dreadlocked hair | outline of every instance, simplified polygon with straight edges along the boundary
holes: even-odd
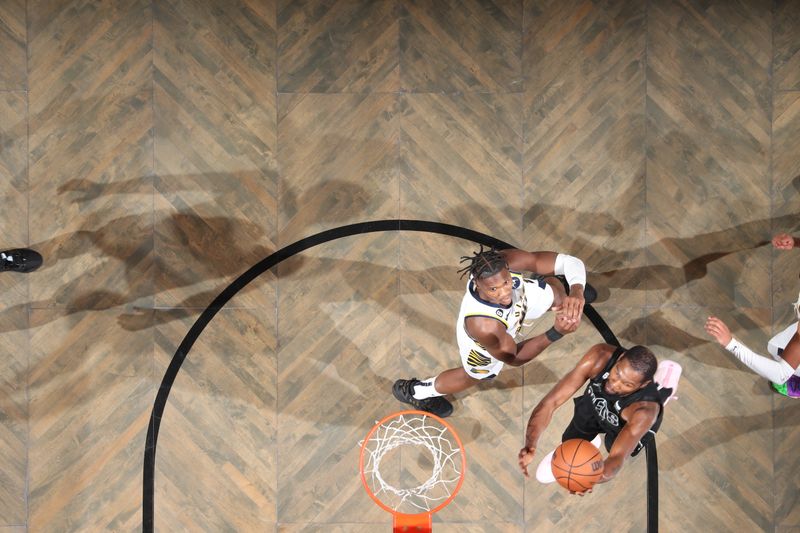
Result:
[[[468,264],[456,272],[461,273],[461,278],[468,273],[475,279],[479,279],[491,277],[507,267],[507,263],[503,255],[500,254],[498,250],[493,247],[485,250],[481,244],[480,250],[476,252],[471,256],[462,256],[459,262]]]

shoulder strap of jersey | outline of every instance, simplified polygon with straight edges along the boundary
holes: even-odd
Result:
[[[621,407],[620,411],[629,405],[633,403],[645,401],[657,403],[659,406],[659,414],[651,429],[652,432],[656,432],[660,426],[662,420],[664,408],[663,407],[663,401],[659,393],[657,385],[651,381],[648,385],[632,394],[620,401]]]
[[[464,315],[465,322],[467,318],[484,318],[493,319],[498,321],[503,324],[507,329],[508,324],[501,316],[497,316],[487,313],[483,313],[477,312],[475,313],[469,313]],[[466,328],[466,323],[464,327]]]
[[[626,406],[636,402],[645,401],[650,401],[662,404],[663,402],[657,386],[652,380],[648,385],[641,389],[624,398],[621,404]]]

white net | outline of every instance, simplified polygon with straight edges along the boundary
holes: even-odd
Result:
[[[377,427],[364,446],[363,473],[370,490],[384,505],[395,511],[406,514],[429,512],[449,498],[457,488],[462,474],[462,452],[448,428],[429,416],[413,414],[401,414]]]

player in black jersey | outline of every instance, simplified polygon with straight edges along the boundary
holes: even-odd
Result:
[[[555,410],[569,399],[582,387],[587,384],[583,395],[574,398],[575,408],[573,419],[562,436],[562,442],[574,438],[581,438],[590,441],[600,434],[605,434],[605,447],[610,453],[605,460],[603,476],[599,482],[607,482],[618,473],[627,457],[637,454],[642,448],[646,439],[651,438],[660,425],[663,411],[663,401],[672,393],[671,389],[659,389],[653,379],[658,366],[656,358],[647,347],[641,346],[626,349],[606,344],[599,344],[594,346],[584,355],[575,368],[556,384],[534,409],[529,420],[526,432],[525,447],[521,449],[518,456],[520,469],[528,477],[528,466],[532,462],[539,438],[551,420]]]

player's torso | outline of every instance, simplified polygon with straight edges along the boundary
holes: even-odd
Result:
[[[621,402],[623,398],[606,393],[604,389],[605,384],[605,380],[599,381],[591,380],[587,386],[584,395],[587,401],[591,403],[596,418],[607,431],[619,432],[626,422],[622,417],[622,411],[625,409]]]
[[[508,334],[514,338],[521,328],[523,320],[527,311],[527,302],[524,279],[521,273],[510,272],[512,279],[512,301],[508,307],[488,302],[480,298],[472,280],[468,282],[465,294],[462,301],[457,324],[458,335],[469,337],[465,322],[469,317],[479,317],[493,319],[503,324]]]
[[[469,281],[462,302],[456,326],[456,332],[459,351],[464,365],[474,374],[495,374],[502,366],[487,349],[471,336],[467,328],[467,321],[472,322],[474,317],[498,321],[505,329],[506,333],[519,342],[524,334],[523,326],[528,319],[532,320],[541,316],[551,307],[554,300],[554,293],[550,285],[541,280],[528,279],[515,272],[510,272],[512,279],[512,293],[511,304],[507,306],[496,305],[482,300],[477,293],[473,282]]]
[[[601,373],[590,380],[584,392],[584,400],[592,406],[595,417],[601,425],[608,431],[617,433],[624,427],[625,423],[622,412],[631,404],[642,401],[654,401],[659,404],[657,386],[652,382],[643,388],[624,396],[616,395],[606,392],[605,387],[611,368],[618,358],[616,354]]]
[[[798,329],[798,322],[794,322],[782,331],[770,339],[768,346],[768,351],[774,358],[781,357],[786,347]],[[800,377],[800,366],[794,371],[794,376]]]

